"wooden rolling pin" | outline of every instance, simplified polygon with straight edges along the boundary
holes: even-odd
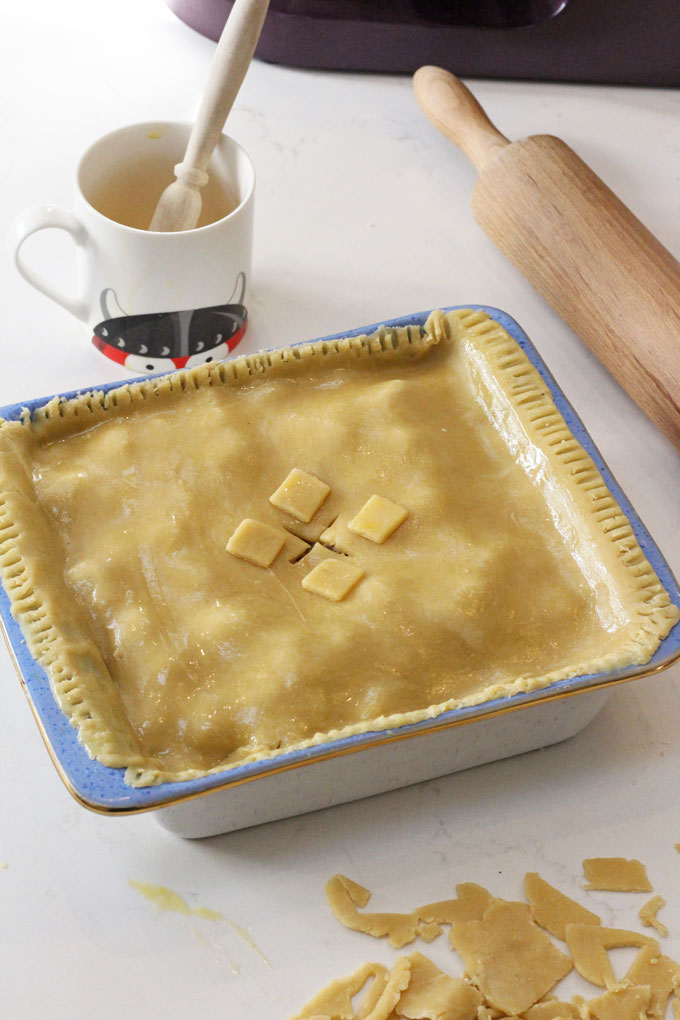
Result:
[[[431,122],[463,150],[480,172],[472,194],[472,212],[480,226],[577,334],[653,422],[680,448],[680,264],[595,174],[565,143],[553,136],[539,135],[511,143],[495,128],[468,89],[453,74],[435,67],[422,67],[414,76],[415,97]]]

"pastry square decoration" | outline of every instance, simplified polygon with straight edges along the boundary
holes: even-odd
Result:
[[[408,515],[407,509],[379,495],[373,494],[354,518],[347,523],[348,530],[381,545],[404,521]]]
[[[317,512],[331,491],[328,485],[313,475],[298,468],[293,468],[285,479],[277,489],[269,498],[271,503],[276,507],[305,523],[309,523]]]
[[[350,561],[331,556],[320,561],[302,580],[302,587],[306,590],[334,602],[341,602],[364,576],[364,571]]]
[[[518,343],[495,321],[477,309],[433,313],[425,324],[268,352],[50,402],[17,420],[0,421],[0,575],[28,647],[49,678],[54,697],[90,754],[105,766],[125,769],[126,782],[138,786],[185,780],[348,736],[437,718],[445,711],[544,688],[561,679],[637,668],[648,661],[680,616],[594,463],[568,428],[543,379]],[[369,493],[386,493],[414,519],[407,541],[368,541],[346,525]],[[363,571],[367,577],[339,602],[342,586],[311,598],[316,560],[324,570]],[[306,467],[294,473],[283,508],[269,502],[292,464]],[[295,532],[300,541],[287,545],[286,531]]]
[[[269,567],[276,557],[286,542],[287,537],[283,529],[277,529],[253,519],[245,518],[238,526],[228,541],[226,548],[233,555],[261,567]]]

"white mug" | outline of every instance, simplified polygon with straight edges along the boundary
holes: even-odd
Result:
[[[246,293],[251,271],[255,171],[245,151],[225,134],[220,137],[208,169],[210,180],[202,191],[203,209],[197,228],[170,234],[147,230],[161,192],[174,178],[173,167],[182,160],[191,126],[177,123],[148,123],[125,127],[101,138],[86,151],[77,167],[73,212],[54,206],[38,206],[18,217],[9,233],[17,270],[33,286],[81,320],[97,350],[136,373],[172,370],[226,357],[241,339],[247,326]],[[70,297],[29,267],[21,250],[25,240],[37,231],[55,228],[69,232],[77,249],[77,291]]]

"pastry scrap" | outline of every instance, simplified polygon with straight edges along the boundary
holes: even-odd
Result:
[[[411,962],[409,957],[400,957],[393,966],[384,989],[371,1011],[366,1016],[365,1020],[388,1020],[393,1014],[402,993],[408,986],[411,975]]]
[[[670,996],[680,990],[680,965],[667,956],[661,954],[658,944],[653,939],[639,951],[624,977],[624,981],[634,985],[649,985],[651,989],[651,999],[647,1012],[655,1020],[663,1020],[666,1014],[667,1004]]]
[[[651,996],[651,988],[647,986],[616,986],[598,997],[593,998],[588,1001],[589,1015],[598,1020],[637,1020],[646,1013],[650,1004]]]
[[[350,929],[377,937],[387,936],[390,944],[395,948],[400,948],[413,941],[423,928],[417,916],[412,913],[361,913],[356,907],[365,907],[372,895],[369,890],[339,873],[328,881],[325,888],[328,904],[335,917],[344,925]],[[441,928],[436,928],[436,935],[440,934]]]
[[[358,1017],[364,1017],[370,1013],[381,996],[387,984],[389,973],[386,967],[375,963],[364,963],[348,976],[333,980],[289,1020],[312,1020],[316,1018],[326,1017],[335,1020],[354,1020]],[[370,979],[370,984],[358,1012],[354,1011],[352,1000],[365,986]],[[369,1010],[364,1008],[368,1002]]]
[[[375,1017],[375,1010],[381,1008],[379,1004],[384,1002],[384,994],[387,988],[392,973],[387,968],[380,964],[376,964],[376,973],[375,978],[371,983],[358,1005],[356,1016],[356,1020],[365,1020],[366,1017]]]
[[[408,515],[407,509],[379,495],[372,495],[353,519],[347,523],[348,530],[378,544],[383,544],[406,519]]]
[[[668,935],[668,929],[664,923],[659,920],[657,916],[658,912],[667,902],[659,895],[655,895],[645,904],[640,909],[638,914],[642,921],[643,925],[653,927],[664,937]]]
[[[449,976],[423,955],[417,952],[410,956],[399,958],[389,974],[377,964],[365,964],[348,977],[333,981],[289,1020],[397,1020],[478,1020],[482,999],[480,992],[465,980]],[[351,999],[373,975],[374,979],[356,1013],[352,1009]]]
[[[532,1006],[572,969],[572,960],[552,943],[547,935],[532,920],[530,910],[526,904],[493,899],[481,921],[458,922],[451,927],[450,943],[461,957],[471,980],[480,990],[489,1004],[509,1014],[520,1013]]]
[[[589,890],[621,891],[628,892],[651,892],[653,888],[647,876],[645,866],[638,860],[628,860],[622,857],[585,859],[583,863],[584,875],[588,881],[585,888]]]
[[[431,961],[418,951],[410,955],[410,980],[395,1006],[395,1015],[412,1020],[465,1020],[469,1017],[474,1017],[478,1008],[482,1003],[482,994],[467,981],[447,975]]]
[[[289,1020],[391,1020],[402,993],[408,986],[411,974],[411,960],[406,956],[397,960],[390,972],[380,964],[367,963],[358,968],[349,976],[332,981]],[[363,989],[369,978],[373,979],[355,1013],[351,999]]]
[[[485,888],[475,883],[461,883],[456,886],[456,898],[424,905],[415,909],[413,913],[419,920],[440,925],[445,924],[453,925],[458,922],[473,920],[481,920],[486,909],[490,904],[493,898]]]
[[[560,939],[564,940],[566,923],[600,924],[600,917],[568,897],[542,879],[536,872],[526,873],[524,884],[525,895],[530,905],[533,918],[536,923]]]
[[[360,913],[357,907],[365,907],[370,898],[370,891],[339,873],[326,883],[326,894],[329,905],[336,919],[349,928],[378,938],[386,936],[393,947],[400,948],[419,937],[429,943],[441,934],[443,924],[453,925],[458,922],[481,919],[493,898],[487,890],[474,883],[461,883],[456,886],[456,898],[423,905],[408,913]]]
[[[377,937],[388,936],[390,943],[397,948],[419,936],[429,941],[432,927],[440,933],[442,924],[451,924],[450,943],[465,965],[462,977],[452,977],[419,951],[398,959],[389,974],[381,964],[366,964],[348,977],[332,983],[290,1020],[664,1020],[670,996],[675,1017],[680,1020],[680,964],[661,954],[657,940],[633,931],[602,927],[597,916],[531,872],[524,877],[528,904],[499,899],[476,883],[462,883],[456,886],[457,898],[427,904],[408,913],[361,913],[372,895],[368,889],[339,874],[326,883],[327,900],[336,918],[351,929]],[[574,966],[586,980],[604,990],[589,998],[576,994],[568,1002],[549,992]],[[620,981],[615,976],[607,950],[627,946],[639,946],[638,954]],[[561,952],[538,924],[533,912],[565,937],[571,956]],[[371,975],[373,983],[354,1012],[351,1001]],[[656,898],[647,905],[656,913]]]
[[[652,947],[659,951],[658,942],[654,939],[636,932],[623,929],[608,928],[590,924],[567,924],[565,932],[567,944],[578,972],[587,980],[600,987],[611,988],[617,983],[607,950],[614,948],[629,947]]]

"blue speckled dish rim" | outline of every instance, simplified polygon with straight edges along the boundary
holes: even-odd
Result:
[[[72,795],[86,807],[103,813],[130,813],[162,807],[287,770],[383,744],[479,720],[546,701],[569,696],[660,671],[680,657],[680,624],[676,625],[646,665],[559,680],[542,690],[489,701],[477,706],[449,710],[430,720],[386,730],[379,730],[325,742],[319,745],[283,753],[270,759],[235,766],[220,772],[186,781],[133,789],[123,781],[125,770],[107,767],[91,759],[78,739],[76,730],[69,722],[54,699],[46,673],[30,653],[20,629],[10,612],[10,603],[4,588],[0,586],[0,617],[10,651],[47,748],[58,771]],[[557,406],[575,437],[596,463],[605,483],[630,521],[639,544],[675,604],[680,608],[680,589],[666,561],[612,475],[587,432],[528,337],[515,320],[501,310],[482,305],[459,305],[444,309],[469,308],[486,312],[515,339],[546,383]],[[375,332],[380,327],[423,326],[430,311],[416,313],[319,338],[329,340]],[[52,398],[45,397],[0,409],[0,417],[16,421],[27,408],[31,413]],[[57,395],[66,400],[92,390],[103,392],[140,380],[130,379]]]

